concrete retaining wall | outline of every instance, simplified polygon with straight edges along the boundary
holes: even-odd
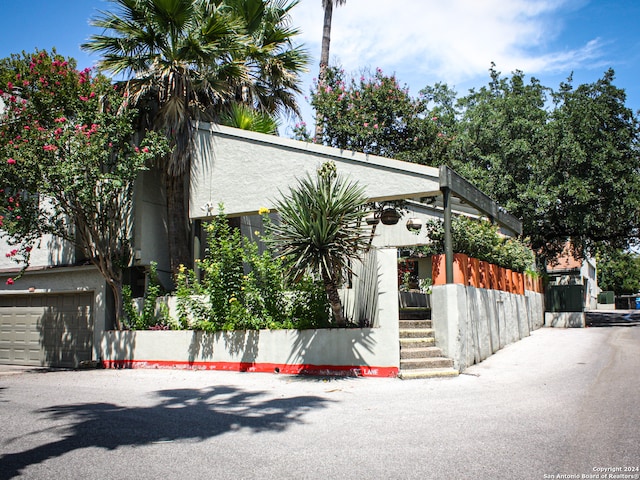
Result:
[[[103,362],[105,366],[117,368],[153,367],[160,368],[186,368],[243,371],[324,374],[332,373],[371,376],[396,376],[398,371],[398,346],[385,341],[385,333],[380,329],[365,328],[359,329],[233,331],[210,333],[191,331],[105,331],[102,341]]]
[[[526,290],[524,295],[515,294],[502,291],[478,288],[456,284],[433,286],[432,301],[432,317],[437,346],[441,348],[445,356],[453,359],[455,368],[462,371],[468,367],[485,359],[503,347],[527,336],[535,329],[542,327],[544,319],[544,300],[542,294]]]
[[[545,312],[545,326],[549,327],[566,328],[584,328],[586,325],[586,318],[584,312]]]
[[[376,376],[396,376],[399,368],[399,333],[397,277],[396,273],[397,255],[395,248],[378,249],[376,257],[378,266],[377,328],[302,330],[276,330],[242,331],[207,333],[191,331],[103,331],[101,341],[101,360],[105,366],[117,368],[149,367],[219,369],[223,370],[272,372],[277,370],[282,373],[345,374]]]

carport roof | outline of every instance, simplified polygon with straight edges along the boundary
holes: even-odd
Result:
[[[451,205],[453,213],[486,217],[512,233],[522,233],[522,222],[446,165],[438,168],[268,135],[213,124],[201,123],[198,127],[197,147],[192,164],[190,214],[192,219],[207,218],[216,213],[218,204],[224,204],[225,212],[230,216],[256,213],[262,207],[272,207],[274,199],[308,173],[312,174],[325,161],[334,161],[340,172],[347,174],[364,186],[370,201],[411,200],[427,204],[436,209],[443,209],[443,191],[449,190],[452,200]]]

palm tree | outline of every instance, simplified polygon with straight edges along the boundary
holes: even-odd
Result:
[[[338,175],[333,162],[327,162],[319,169],[315,179],[309,176],[300,180],[298,186],[291,189],[275,206],[282,220],[279,225],[272,226],[272,241],[279,255],[285,258],[289,268],[289,272],[294,280],[300,279],[309,269],[319,275],[323,282],[336,324],[345,327],[346,321],[338,291],[343,273],[350,270],[350,264],[369,247],[368,234],[361,226],[363,217],[367,214],[363,206],[367,200],[363,187]]]
[[[219,123],[226,126],[262,133],[276,135],[279,124],[277,119],[265,112],[259,111],[242,103],[232,104],[228,112],[224,113],[220,116]]]
[[[331,34],[332,14],[334,5],[339,6],[344,4],[347,0],[322,0],[322,4],[324,11],[324,18],[320,60],[319,69],[318,84],[320,85],[324,84],[326,77],[326,73],[329,63],[330,40]],[[322,123],[323,119],[322,115],[318,113],[316,116],[316,139],[320,139],[323,132]]]
[[[194,123],[199,120],[214,121],[238,99],[251,106],[271,113],[283,111],[298,112],[294,96],[299,90],[299,77],[308,59],[305,51],[293,45],[293,37],[299,33],[289,27],[289,12],[298,0],[109,0],[116,5],[116,12],[101,12],[91,25],[104,29],[104,33],[92,36],[82,48],[103,55],[98,64],[99,69],[130,78],[122,83],[132,103],[138,105],[148,120],[147,127],[163,132],[169,140],[172,149],[162,167],[167,198],[168,243],[172,271],[176,271],[180,264],[190,266],[192,262],[189,231],[188,204],[189,178],[193,141],[195,132]]]
[[[242,64],[246,75],[237,78],[235,89],[235,100],[252,106],[256,109],[274,115],[293,113],[299,116],[299,109],[295,95],[302,93],[300,74],[305,71],[310,58],[308,52],[300,46],[294,46],[292,40],[301,33],[291,25],[291,9],[298,5],[299,0],[225,0],[224,3],[231,9],[232,15],[242,23],[249,48],[235,53],[233,59]]]

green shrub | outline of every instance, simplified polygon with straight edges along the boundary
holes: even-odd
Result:
[[[123,286],[123,297],[125,318],[124,321],[126,326],[132,330],[159,329],[174,329],[178,327],[170,318],[167,305],[163,305],[157,306],[157,299],[165,293],[159,281],[157,270],[157,264],[153,261],[150,265],[149,280],[143,299],[142,309],[140,313],[133,302],[131,287],[127,285]]]
[[[179,323],[182,327],[206,331],[296,328],[320,328],[329,326],[329,310],[322,284],[306,277],[292,285],[287,284],[283,259],[274,257],[269,249],[260,254],[257,243],[242,237],[240,231],[231,227],[221,207],[218,215],[204,227],[207,233],[207,245],[204,258],[198,261],[202,274],[202,281],[198,280],[194,272],[181,266],[176,278]],[[268,222],[267,211],[263,216],[263,221]]]
[[[463,254],[519,272],[523,272],[535,267],[535,257],[530,248],[522,241],[516,238],[501,236],[498,231],[498,227],[485,220],[478,220],[465,217],[455,217],[452,222],[452,239],[454,252]],[[444,226],[441,220],[429,220],[425,225],[428,237],[432,240],[430,244],[416,248],[416,252],[428,256],[444,253]]]

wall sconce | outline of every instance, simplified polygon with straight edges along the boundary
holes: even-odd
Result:
[[[211,215],[213,211],[214,207],[212,203],[211,202],[208,202],[199,208],[208,215]]]

